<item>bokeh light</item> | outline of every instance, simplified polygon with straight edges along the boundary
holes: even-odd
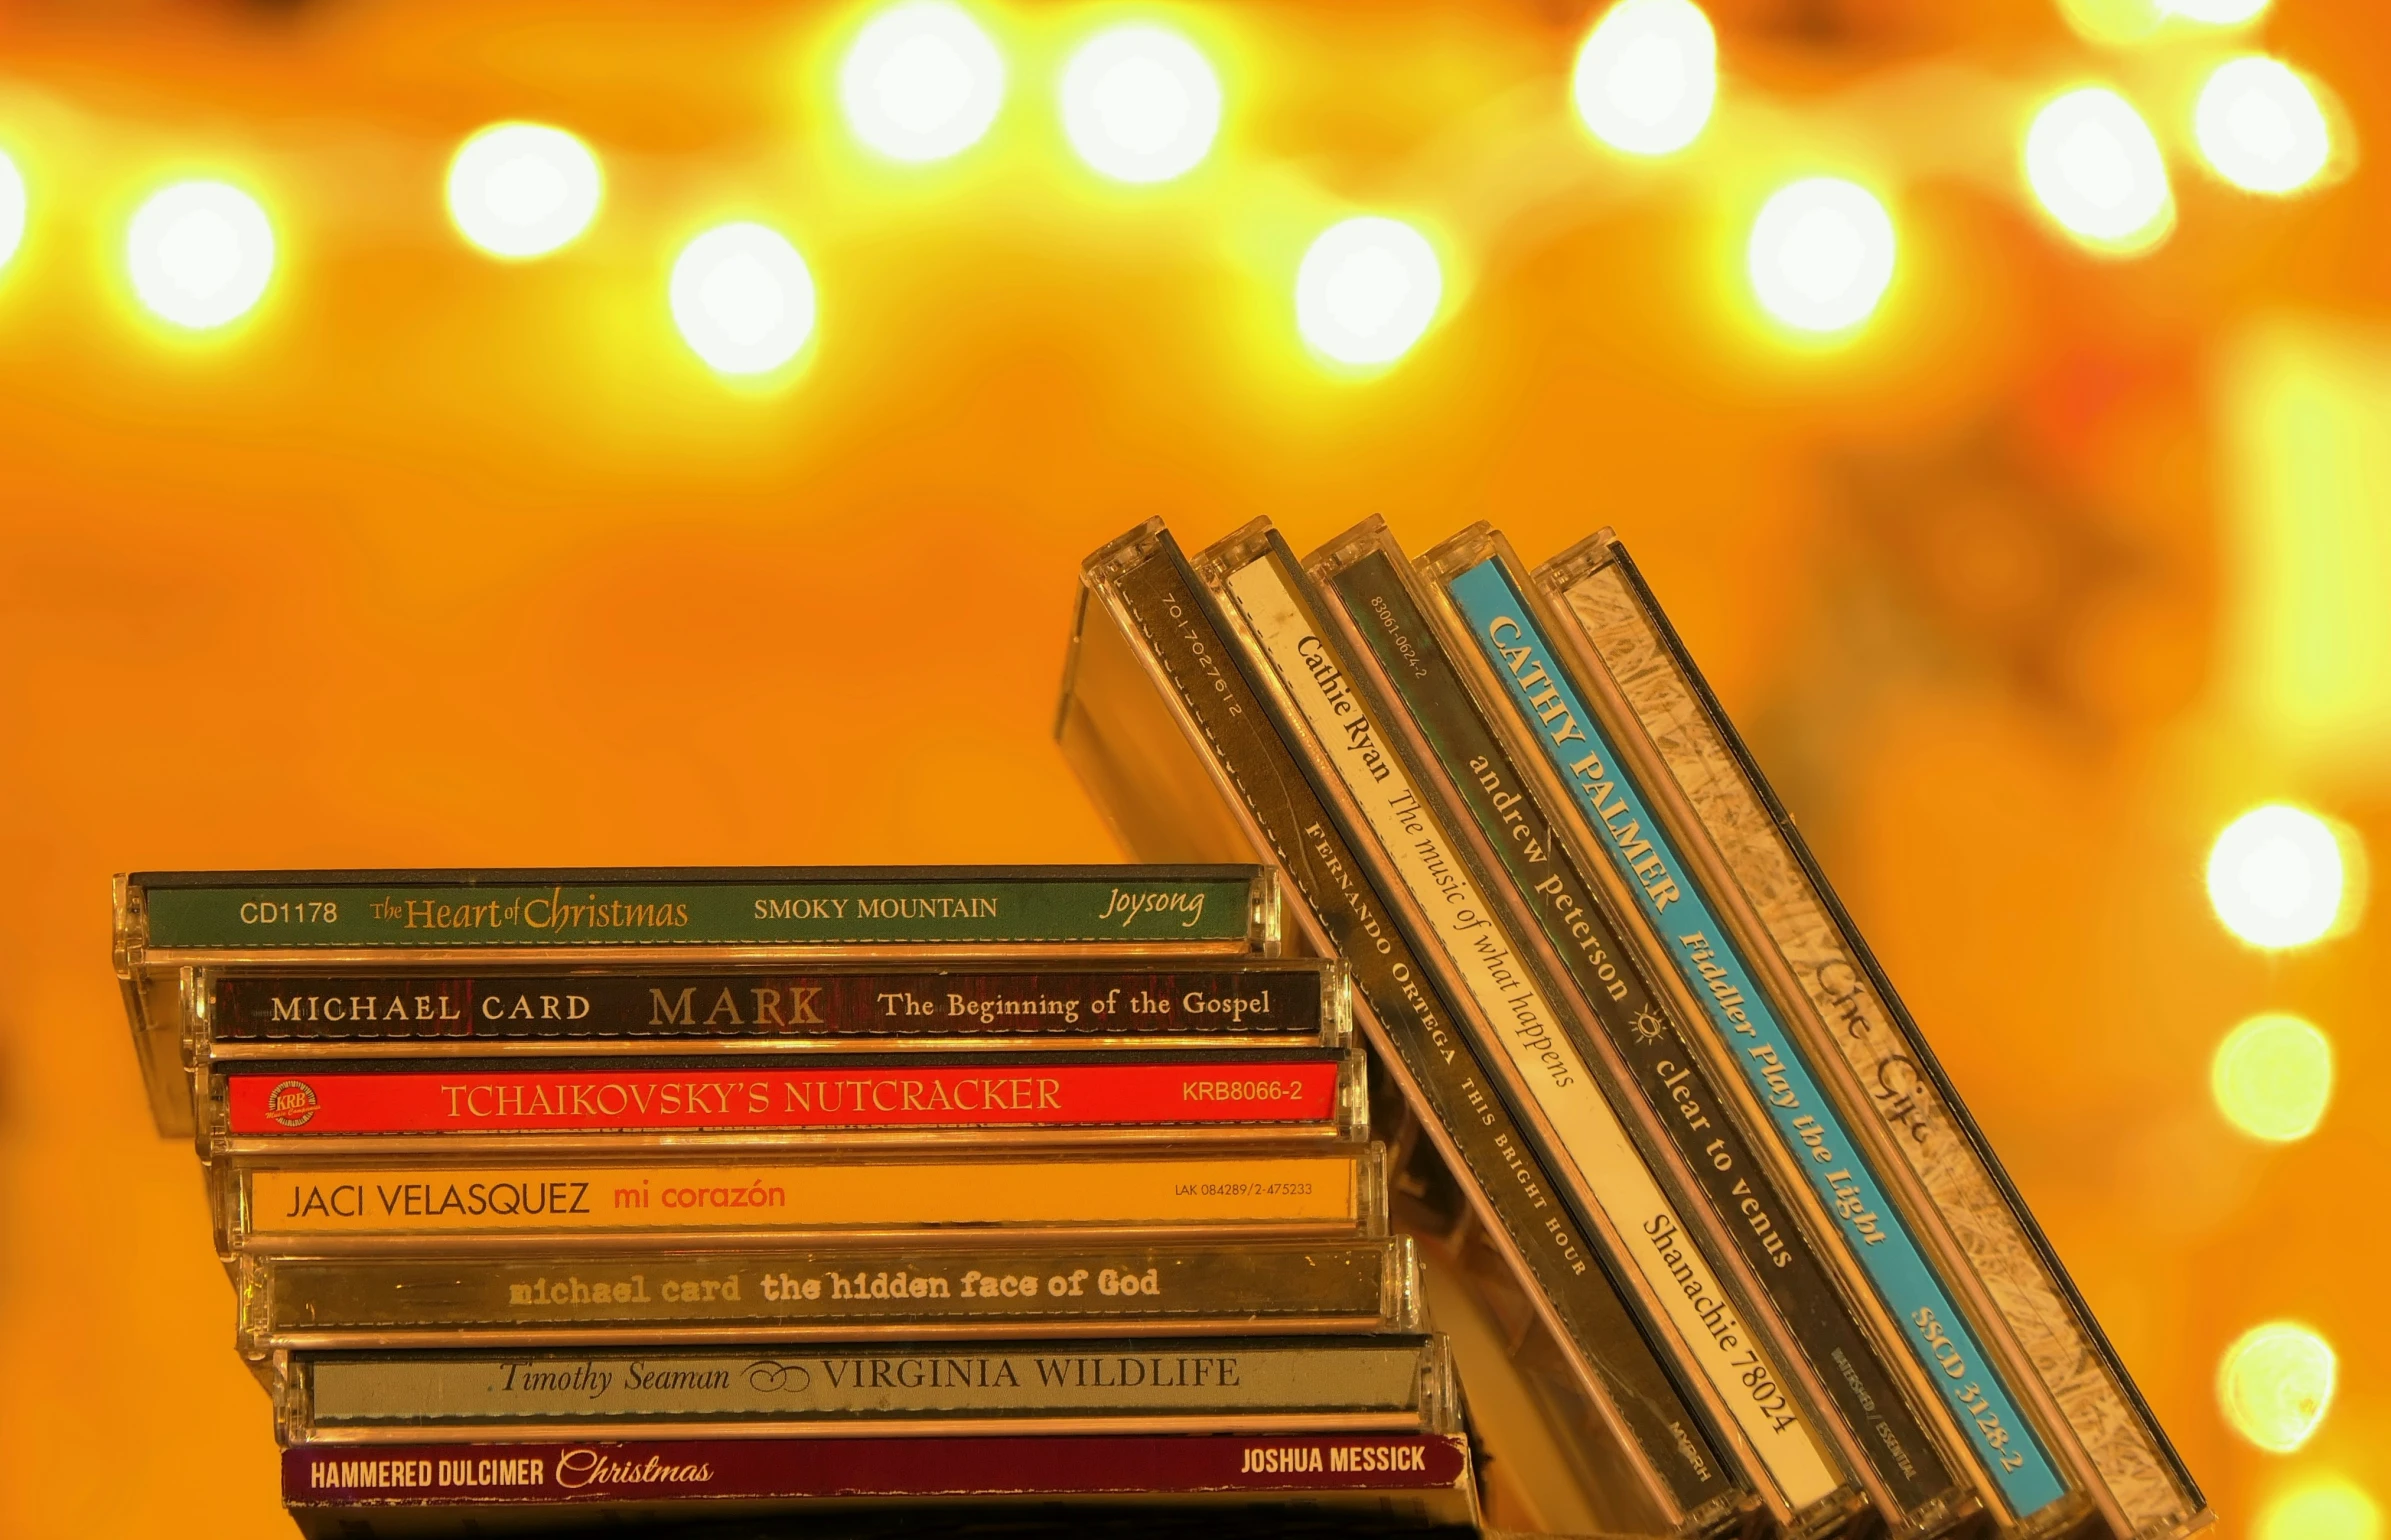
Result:
[[[717,226],[692,239],[676,260],[670,280],[670,306],[678,330],[691,349],[713,369],[736,377],[773,372],[796,356],[814,330],[817,300],[812,277],[803,259],[787,239],[767,226],[748,221]]]
[[[2107,47],[2129,46],[2149,40],[2166,21],[2160,0],[2057,0],[2058,8],[2071,29],[2088,42]]]
[[[1362,215],[1334,225],[1311,244],[1298,270],[1295,298],[1299,332],[1313,349],[1336,363],[1364,367],[1390,364],[1413,346],[1435,318],[1442,294],[1442,271],[1432,247],[1420,231],[1397,219]]]
[[[451,218],[467,242],[500,259],[528,259],[552,253],[578,237],[593,221],[603,196],[603,177],[595,154],[573,134],[547,125],[513,122],[488,126],[467,137],[452,159],[445,189]]]
[[[2123,97],[2104,87],[2084,87],[2061,96],[2040,109],[2027,132],[2024,150],[2025,175],[2038,202],[2065,230],[2095,249],[2121,254],[2145,251],[2162,240],[2172,226],[2173,200],[2160,148],[2148,125]]]
[[[1007,70],[994,41],[970,16],[949,0],[907,0],[876,15],[861,31],[841,67],[839,85],[842,104],[853,132],[866,144],[888,157],[907,162],[929,162],[952,156],[981,140],[1004,102]]]
[[[2270,0],[2157,0],[2160,10],[2170,16],[2205,24],[2223,26],[2237,25],[2254,20],[2266,11]]]
[[[2224,925],[2238,937],[2259,947],[2282,948],[2313,942],[2331,931],[2340,915],[2345,889],[2345,863],[2334,830],[2314,814],[2281,803],[2259,807],[2233,821],[2216,839],[2207,867],[2207,886],[2214,910]]]
[[[128,228],[126,255],[134,292],[145,309],[174,325],[193,331],[224,326],[250,311],[262,297],[275,269],[275,239],[264,210],[252,196],[223,181],[197,180],[172,184],[149,197],[135,213]]]
[[[2271,1501],[2259,1512],[2253,1531],[2253,1540],[2380,1540],[2382,1532],[2380,1510],[2365,1490],[2337,1478],[2298,1486]]]
[[[2296,1450],[2312,1436],[2328,1411],[2335,1387],[2337,1362],[2331,1346],[2312,1329],[2290,1322],[2272,1322],[2251,1329],[2229,1346],[2220,1363],[2217,1386],[2220,1406],[2229,1425],[2258,1447],[2280,1454]]]
[[[1789,326],[1810,333],[1836,333],[1856,326],[1874,312],[1894,274],[1897,242],[1890,217],[1880,200],[1858,184],[1838,178],[1813,178],[1792,183],[1770,196],[1754,223],[1747,251],[1748,274],[1758,300],[1770,315]]]
[[[1174,31],[1151,25],[1128,25],[1108,30],[1083,45],[1066,64],[1061,87],[1062,116],[1067,136],[1082,159],[1100,174],[1129,183],[1154,183],[1178,178],[1202,162],[1217,135],[1222,115],[1222,91],[1217,73],[1193,43]]]
[[[0,151],[0,267],[5,267],[14,257],[22,242],[28,216],[28,194],[26,184],[15,161]]]
[[[2212,1060],[2211,1088],[2220,1111],[2234,1125],[2254,1137],[2271,1142],[2289,1142],[2304,1138],[2318,1126],[2330,1102],[2335,1071],[2331,1040],[2311,1023],[2295,1015],[2271,1013],[2252,1017],[2234,1028],[2220,1043]]]
[[[2331,136],[2324,114],[2312,90],[2293,70],[2271,58],[2252,56],[2225,61],[2212,72],[2200,92],[2194,114],[2195,139],[2206,162],[2226,180],[2251,192],[2286,194],[2308,185],[2322,172],[2331,154]]]
[[[1573,98],[1582,121],[1604,144],[1642,156],[1665,154],[1685,147],[1699,135],[1712,114],[1717,89],[1716,40],[1705,14],[1690,0],[1620,0],[1593,28],[1579,51],[1573,77]]]
[[[2111,47],[2130,46],[2161,40],[2178,24],[2206,27],[2235,27],[2258,18],[2268,8],[2268,0],[2057,0],[2059,10],[2078,35],[2095,44]]]

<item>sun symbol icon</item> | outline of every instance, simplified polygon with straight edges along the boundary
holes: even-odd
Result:
[[[1656,1011],[1647,1007],[1638,1012],[1631,1024],[1638,1041],[1651,1042],[1662,1036],[1666,1029],[1666,1024]]]

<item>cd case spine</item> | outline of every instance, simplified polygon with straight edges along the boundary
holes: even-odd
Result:
[[[1605,1269],[1667,1353],[1778,1522],[1802,1534],[1854,1504],[1838,1459],[1825,1447],[1731,1281],[1717,1269],[1708,1239],[1690,1231],[1616,1110],[1621,1103],[1564,1024],[1566,1007],[1514,934],[1470,852],[1456,842],[1388,705],[1331,627],[1283,540],[1259,520],[1198,557],[1196,564],[1228,602],[1237,638],[1303,723],[1303,748],[1342,783],[1337,807],[1368,877],[1431,945],[1429,963],[1512,1108],[1601,1254]]]
[[[122,965],[136,968],[159,954],[513,947],[922,945],[941,946],[1135,944],[1266,952],[1278,936],[1276,901],[1269,874],[1258,867],[1060,867],[399,870],[133,873],[119,878],[115,945]]]
[[[438,1240],[448,1246],[551,1246],[559,1237],[631,1238],[662,1246],[695,1233],[760,1236],[863,1234],[974,1226],[1061,1233],[1076,1231],[1383,1235],[1383,1159],[1376,1145],[1348,1150],[1119,1156],[990,1154],[972,1161],[908,1156],[608,1159],[439,1164],[256,1158],[226,1161],[209,1173],[222,1223],[221,1254],[305,1247],[383,1249]]]
[[[1541,932],[1548,963],[1576,985],[1567,1022],[1588,1061],[1607,1065],[1622,1103],[1640,1101],[1644,1125],[1675,1153],[1668,1164],[1690,1220],[1703,1224],[1719,1259],[1740,1255],[1753,1325],[1768,1332],[1851,1469],[1870,1475],[1869,1494],[1896,1533],[1936,1536],[1969,1525],[1983,1508],[1972,1489],[1957,1481],[1813,1243],[1809,1225],[1787,1198],[1685,1033],[1681,1004],[1656,986],[1623,936],[1614,897],[1546,812],[1547,796],[1521,769],[1460,656],[1448,652],[1434,618],[1445,618],[1380,519],[1373,519],[1326,546],[1307,563],[1378,688],[1407,707],[1438,803],[1477,831],[1476,845],[1505,906],[1529,932]]]
[[[2090,1462],[2110,1526],[2121,1537],[2189,1534],[2210,1519],[2200,1489],[2156,1422],[1822,871],[1622,545],[1605,529],[1537,569],[1537,582],[1581,636],[1707,841],[1717,852],[1795,988],[1786,992],[1832,1029],[1822,1032],[1867,1094],[1850,1099],[1881,1125],[1933,1204],[1949,1217],[1958,1245]]]
[[[1358,1049],[1104,1054],[959,1054],[825,1058],[801,1063],[749,1054],[696,1058],[524,1062],[492,1059],[242,1062],[209,1075],[203,1154],[211,1160],[283,1149],[469,1153],[513,1150],[952,1143],[1035,1144],[1356,1141],[1367,1137],[1366,1070]]]
[[[763,1244],[740,1250],[607,1251],[555,1249],[534,1255],[241,1256],[235,1269],[241,1351],[253,1360],[286,1350],[633,1345],[1019,1336],[1246,1335],[1280,1332],[1417,1332],[1422,1322],[1419,1268],[1410,1239],[1203,1240],[1003,1239],[964,1233],[897,1244]]]
[[[1940,1387],[1942,1414],[1959,1435],[2010,1526],[2027,1535],[2064,1530],[2082,1522],[2087,1501],[2023,1406],[2014,1369],[1989,1353],[1953,1292],[1965,1295],[1917,1214],[1898,1206],[1885,1186],[1883,1153],[1855,1135],[1841,1106],[1811,1078],[1816,1046],[1785,1030],[1782,1001],[1753,980],[1745,939],[1716,913],[1717,874],[1688,863],[1679,847],[1685,827],[1655,811],[1653,781],[1634,754],[1620,749],[1621,725],[1590,692],[1582,649],[1570,647],[1529,591],[1501,536],[1480,526],[1431,552],[1424,562],[1462,620],[1471,645],[1504,684],[1505,708],[1533,733],[1541,756],[1572,794],[1570,817],[1629,887],[1639,907],[1638,920],[1704,1009],[1704,1029],[1767,1111],[1773,1141],[1837,1223],[1837,1239],[1904,1330],[1903,1342],[1925,1383]]]
[[[285,1444],[415,1442],[495,1437],[818,1436],[1001,1434],[1037,1432],[1179,1433],[1354,1430],[1447,1433],[1460,1431],[1451,1367],[1441,1338],[1372,1336],[1322,1339],[1137,1339],[694,1347],[487,1354],[444,1352],[291,1354],[278,1368],[277,1421]]]
[[[632,1442],[504,1441],[284,1451],[281,1476],[284,1499],[304,1533],[327,1540],[444,1533],[504,1523],[509,1511],[551,1510],[559,1521],[603,1503],[620,1523],[885,1510],[891,1502],[999,1509],[1066,1502],[1070,1514],[1132,1505],[1267,1510],[1285,1516],[1344,1514],[1368,1519],[1372,1528],[1435,1524],[1474,1528],[1478,1517],[1467,1441],[1456,1435],[1289,1434],[1256,1437],[1167,1435],[852,1439],[676,1439]]]
[[[1623,1479],[1590,1496],[1616,1527],[1710,1535],[1739,1529],[1754,1500],[1718,1457],[1701,1422],[1683,1405],[1500,1103],[1405,936],[1374,893],[1257,689],[1245,676],[1194,574],[1159,521],[1148,521],[1088,559],[1057,731],[1066,751],[1132,850],[1266,852],[1288,878],[1292,912],[1310,946],[1346,955],[1356,970],[1356,1014],[1379,1052],[1380,1081],[1402,1087],[1438,1156],[1465,1187],[1469,1206],[1486,1217],[1488,1245],[1527,1282],[1521,1296],[1549,1327],[1558,1355],[1556,1385],[1618,1454]]]
[[[748,1043],[783,1051],[860,1051],[884,1042],[998,1041],[1051,1042],[1236,1039],[1337,1042],[1346,1031],[1345,983],[1338,965],[1311,960],[1256,959],[1196,969],[1066,966],[729,967],[668,971],[620,966],[454,973],[396,969],[263,972],[220,965],[194,971],[181,996],[187,1063],[294,1053],[448,1053],[492,1050],[677,1049],[688,1043]]]

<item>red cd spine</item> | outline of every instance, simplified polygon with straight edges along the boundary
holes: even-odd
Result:
[[[232,1136],[792,1131],[957,1128],[1083,1129],[1265,1124],[1330,1125],[1338,1113],[1341,1061],[1327,1057],[1300,1061],[973,1064],[820,1069],[694,1068],[562,1071],[463,1066],[434,1072],[239,1073],[225,1076],[227,1130]]]

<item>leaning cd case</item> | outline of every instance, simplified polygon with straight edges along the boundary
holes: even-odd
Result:
[[[1832,1438],[1890,1526],[1922,1537],[1975,1527],[1984,1506],[1947,1458],[1926,1405],[1878,1348],[1896,1329],[1870,1311],[1816,1243],[1826,1220],[1807,1211],[1756,1151],[1745,1107],[1705,1064],[1685,1024],[1691,1007],[1664,974],[1650,970],[1602,870],[1550,815],[1485,697],[1429,619],[1438,607],[1382,521],[1373,519],[1329,543],[1305,562],[1354,667],[1392,704],[1392,729],[1409,740],[1427,800],[1444,809],[1479,860],[1491,899],[1516,917],[1523,942],[1539,949],[1554,979],[1570,980],[1557,1030],[1576,1040],[1584,1063],[1607,1066],[1616,1099],[1643,1105],[1653,1167],[1682,1194],[1684,1218],[1714,1238],[1721,1258],[1739,1254],[1752,1306],[1745,1320],[1780,1345],[1781,1360],[1805,1386],[1822,1436]]]
[[[1635,570],[1608,531],[1532,574],[1482,525],[1410,562],[1375,520],[1300,562],[1260,523],[1187,560],[1157,521],[1116,540],[1086,563],[1057,737],[1129,850],[1166,860],[1265,858],[1281,876],[1289,948],[1341,956],[1353,970],[1354,1019],[1373,1055],[1376,1135],[1392,1141],[1397,1222],[1465,1288],[1448,1290],[1444,1319],[1472,1322],[1474,1400],[1549,1479],[1547,1508],[1622,1527],[1699,1527],[1706,1511],[1666,1452],[1683,1432],[1725,1482],[1726,1503],[1804,1533],[1879,1523],[1899,1535],[2167,1537],[2208,1523],[2206,1508]],[[1763,1426],[1706,1349],[1728,1311],[1783,1410]],[[1574,1293],[1527,1219],[1559,1219],[1608,1304]],[[1628,1239],[1666,1236],[1668,1277],[1708,1300],[1690,1320]],[[1606,1468],[1600,1510],[1566,1479],[1626,1454],[1627,1477]]]
[[[2051,1440],[2062,1463],[2116,1535],[2182,1534],[2209,1522],[2205,1501],[1905,1007],[1618,538],[1606,528],[1534,571],[1533,588],[1554,617],[1554,636],[1587,684],[1590,712],[1619,735],[1629,773],[1647,789],[1660,820],[1681,839],[1688,874],[1721,909],[1721,968],[1750,964],[1755,1000],[1774,1008],[1830,1093],[1869,1129],[1889,1182],[1940,1231],[1940,1249]]]
[[[1354,973],[1354,1016],[1375,1049],[1373,1069],[1396,1084],[1460,1191],[1564,1372],[1528,1376],[1560,1423],[1597,1430],[1607,1460],[1565,1474],[1579,1503],[1615,1529],[1701,1534],[1734,1532],[1748,1522],[1756,1500],[1742,1474],[1721,1455],[1716,1428],[1684,1398],[1573,1217],[1557,1204],[1544,1153],[1508,1111],[1405,922],[1377,892],[1342,830],[1326,782],[1296,754],[1290,708],[1241,663],[1220,609],[1160,522],[1150,520],[1086,562],[1057,737],[1131,851],[1170,860],[1263,854],[1282,872],[1290,935],[1311,951],[1344,957]],[[1622,1478],[1589,1483],[1581,1472],[1600,1468]]]
[[[1717,1242],[1688,1225],[1683,1206],[1662,1188],[1676,1178],[1656,1153],[1657,1132],[1630,1122],[1640,1111],[1587,1049],[1578,1003],[1557,992],[1550,972],[1527,952],[1473,852],[1456,841],[1450,816],[1434,802],[1428,765],[1397,736],[1397,717],[1325,620],[1322,606],[1277,532],[1258,520],[1197,556],[1195,566],[1223,599],[1238,644],[1297,709],[1305,751],[1340,782],[1339,813],[1376,888],[1430,941],[1428,960],[1462,1026],[1494,1073],[1498,1092],[1544,1155],[1547,1169],[1648,1336],[1688,1372],[1680,1376],[1776,1523],[1796,1535],[1833,1532],[1863,1505],[1838,1453],[1824,1442],[1814,1409],[1785,1375],[1782,1353],[1745,1297],[1746,1281],[1720,1269]]]
[[[1836,1242],[1895,1321],[1916,1383],[1932,1388],[1944,1426],[1957,1431],[1983,1495],[2007,1528],[2022,1534],[2063,1533],[2079,1526],[2092,1499],[2053,1441],[2053,1427],[2026,1398],[2027,1381],[1985,1330],[1985,1318],[1936,1230],[1934,1210],[1886,1183],[1883,1145],[1864,1138],[1870,1124],[1848,1116],[1849,1096],[1829,1094],[1814,1078],[1815,1048],[1787,1031],[1776,1004],[1754,981],[1739,943],[1719,915],[1717,878],[1685,860],[1683,827],[1657,810],[1655,779],[1639,766],[1616,717],[1604,716],[1581,659],[1533,595],[1501,536],[1479,527],[1430,552],[1421,563],[1447,601],[1450,636],[1483,661],[1482,671],[1542,763],[1567,821],[1614,871],[1658,957],[1702,1003],[1697,1021],[1716,1062],[1743,1079],[1781,1166],[1832,1217]]]

